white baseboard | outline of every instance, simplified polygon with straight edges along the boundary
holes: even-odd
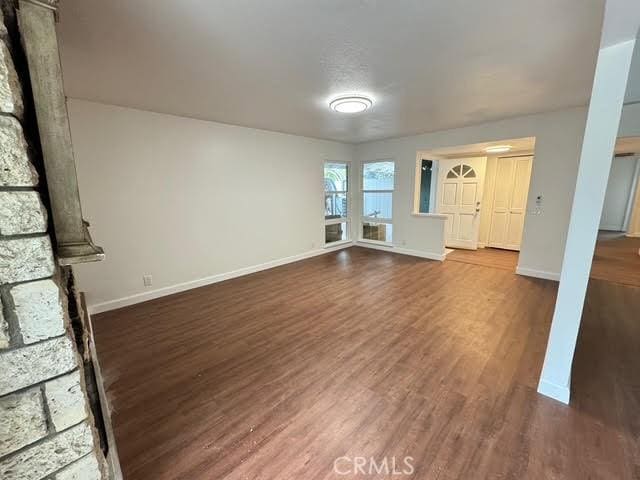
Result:
[[[544,379],[540,379],[537,391],[541,394],[559,401],[566,404],[569,404],[570,398],[570,388],[565,385],[558,385],[552,382],[548,381]]]
[[[439,261],[444,261],[445,257],[444,253],[439,254],[430,252],[425,252],[409,249],[404,248],[392,245],[381,245],[367,242],[363,242],[357,241],[354,245],[361,247],[385,251],[411,256],[429,259]]]
[[[638,238],[640,237],[640,233],[635,233],[635,232],[633,233],[626,233],[625,236],[627,237],[634,238]]]
[[[124,307],[192,289],[212,284],[250,274],[313,257],[325,254],[334,251],[351,247],[354,242],[345,242],[338,245],[309,251],[304,253],[275,260],[231,271],[173,285],[120,298],[87,306],[90,314],[96,314]]]
[[[518,266],[516,269],[516,273],[520,275],[538,278],[549,280],[558,281],[560,280],[560,272],[552,272],[539,270],[523,267]]]

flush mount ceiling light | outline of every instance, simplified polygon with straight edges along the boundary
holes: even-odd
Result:
[[[495,145],[497,146],[492,146],[485,149],[486,154],[487,153],[504,153],[510,151],[512,147],[509,145]]]
[[[362,95],[349,95],[347,96],[343,96],[336,98],[330,102],[330,108],[335,111],[341,113],[359,113],[364,111],[371,107],[373,103],[371,99]]]

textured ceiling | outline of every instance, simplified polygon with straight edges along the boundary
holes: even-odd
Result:
[[[66,89],[68,96],[154,111],[353,143],[439,130],[514,116],[587,104],[590,92],[602,21],[604,0],[321,0],[132,0],[61,0],[59,33]],[[332,96],[352,92],[369,93],[376,104],[364,114],[345,116],[328,110],[327,102]]]

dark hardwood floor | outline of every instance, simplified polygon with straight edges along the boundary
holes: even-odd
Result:
[[[557,284],[520,276],[508,271],[452,261],[437,262],[356,247],[93,317],[98,353],[113,406],[116,438],[126,480],[312,479],[357,478],[468,479],[640,479],[640,384],[637,354],[640,343],[640,289],[592,279],[574,368],[572,406],[566,406],[535,393],[544,353]],[[345,456],[413,458],[413,475],[340,475],[334,471],[334,459]]]
[[[640,287],[640,238],[631,238],[623,236],[615,237],[608,237],[603,235],[597,243],[592,265],[590,277],[628,285]]]
[[[519,252],[514,251],[487,247],[474,250],[455,249],[446,256],[446,261],[455,261],[496,268],[499,268],[515,272],[518,262]]]

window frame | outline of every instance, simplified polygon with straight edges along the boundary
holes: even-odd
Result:
[[[323,244],[325,248],[329,248],[351,242],[351,237],[352,213],[353,209],[351,192],[352,188],[352,174],[351,161],[337,160],[331,160],[325,159],[323,163],[322,178],[322,196],[323,228]],[[340,164],[346,166],[347,177],[346,186],[347,190],[326,191],[325,186],[325,169],[328,164]],[[326,219],[326,202],[327,194],[344,194],[347,201],[346,216],[332,219]],[[331,225],[341,224],[346,223],[346,238],[332,242],[326,242],[326,226]]]
[[[411,214],[415,216],[440,216],[437,212],[438,178],[440,166],[440,162],[446,158],[440,155],[432,155],[425,151],[418,151],[416,155],[414,182],[414,189],[413,202]],[[428,160],[432,161],[432,174],[430,188],[429,212],[420,212],[420,201],[422,170],[422,160]]]
[[[358,241],[363,242],[389,246],[393,246],[393,224],[394,194],[397,182],[396,180],[397,172],[397,163],[394,158],[381,158],[383,159],[367,160],[362,162],[359,174],[360,180],[359,184],[360,202],[360,211]],[[393,185],[393,189],[378,190],[364,189],[364,169],[366,164],[381,163],[388,162],[393,163],[394,167]],[[365,216],[364,208],[365,200],[364,202],[365,193],[390,193],[392,201],[391,218],[371,217]],[[384,241],[368,239],[363,238],[363,227],[364,223],[380,223],[392,226],[392,241]]]

